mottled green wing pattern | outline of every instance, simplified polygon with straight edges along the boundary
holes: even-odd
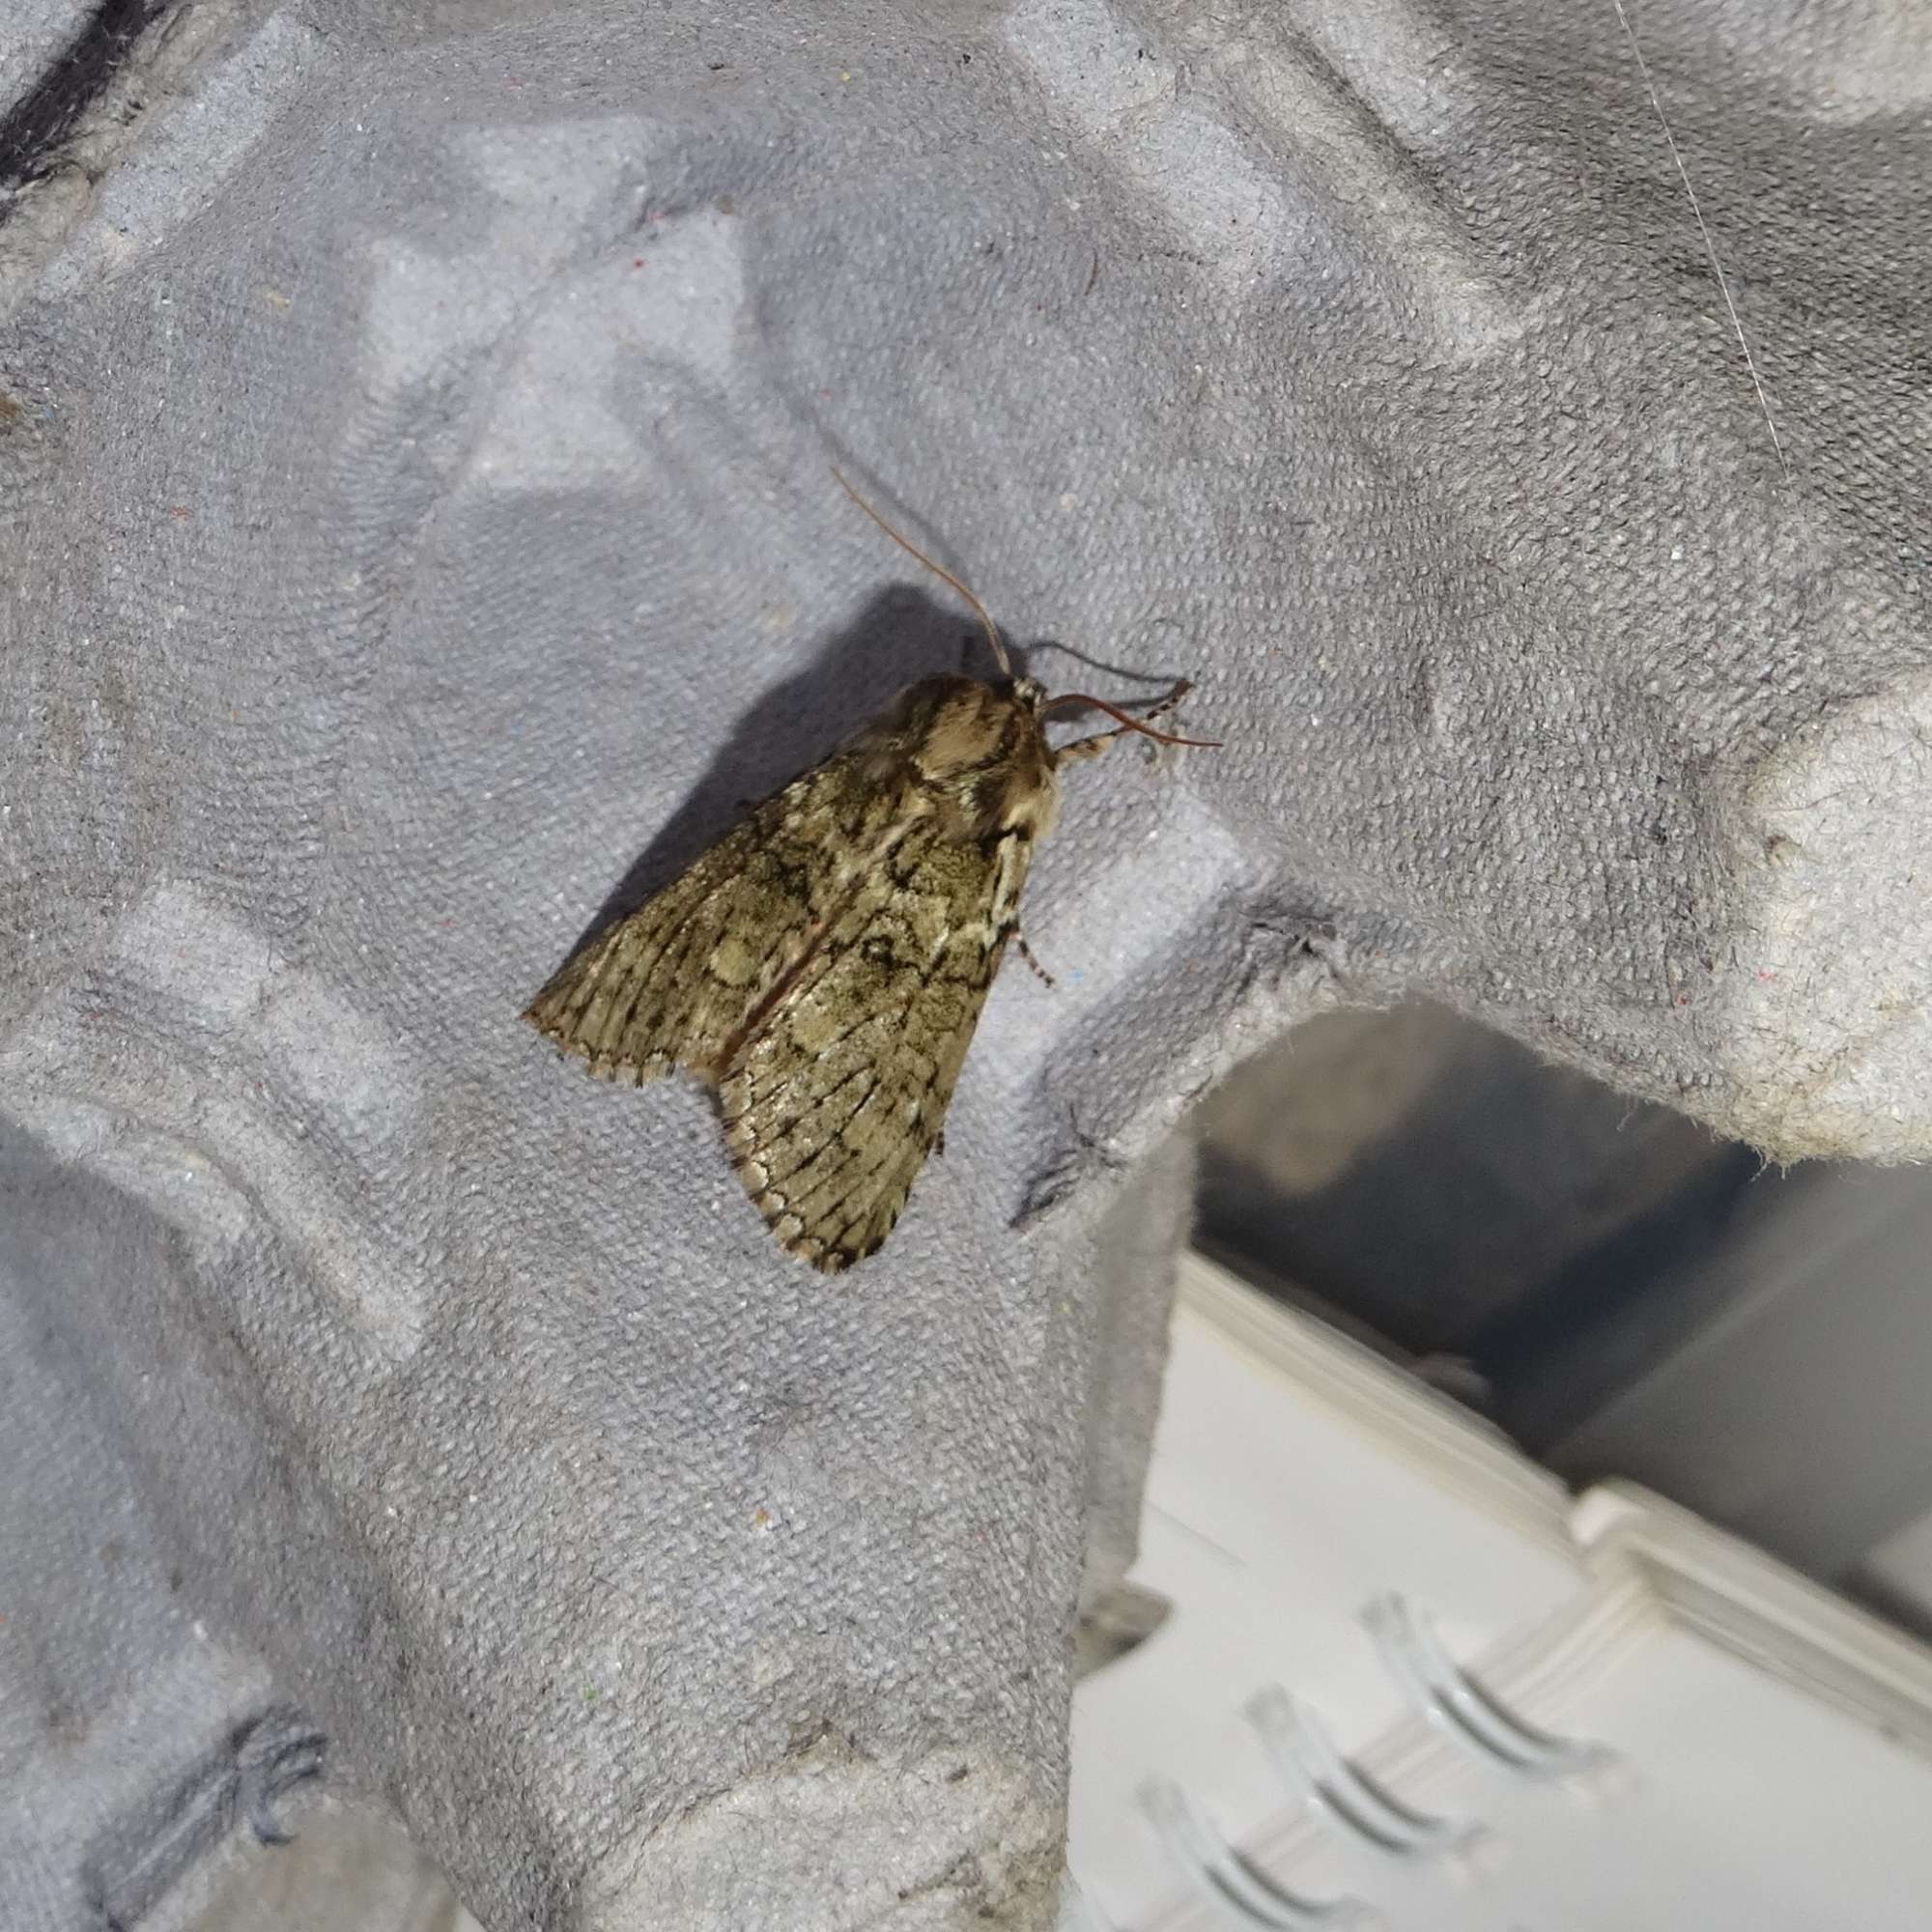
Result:
[[[1031,680],[992,685],[961,676],[934,676],[908,687],[842,751],[764,804],[637,912],[596,939],[563,967],[526,1010],[531,1023],[602,1077],[638,1082],[682,1065],[717,1088],[728,1148],[746,1188],[785,1250],[831,1274],[875,1251],[891,1231],[938,1135],[989,988],[1014,926],[1034,839],[1053,824],[1058,758],[1040,732],[1044,695]]]
[[[841,753],[774,795],[648,901],[580,950],[532,1001],[525,1016],[558,1046],[582,1059],[595,1076],[635,1084],[682,1066],[715,1083],[742,1036],[756,1026],[761,1007],[820,943],[834,916],[851,905],[903,829],[904,801],[856,771],[853,754]]]
[[[985,843],[951,840],[928,820],[911,830],[834,921],[827,938],[742,1042],[719,1084],[726,1140],[748,1191],[783,1247],[826,1272],[837,1272],[874,1251],[891,1232],[937,1135],[1009,932],[1030,856],[1028,839],[1013,833]]]

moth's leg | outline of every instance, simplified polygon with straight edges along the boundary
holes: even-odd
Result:
[[[1150,723],[1173,712],[1193,688],[1191,681],[1184,679],[1178,682],[1174,690],[1140,716],[1140,723]]]
[[[1056,763],[1091,758],[1103,753],[1122,737],[1130,734],[1131,727],[1121,726],[1060,748],[1054,754]],[[1165,696],[1139,717],[1138,723],[1145,724],[1171,713],[1193,689],[1191,682],[1183,679]]]
[[[1109,749],[1118,739],[1126,734],[1122,730],[1117,729],[1073,742],[1056,750],[1053,754],[1056,766],[1093,758]]]
[[[1022,933],[1016,925],[1012,932],[1013,942],[1021,956],[1037,977],[1050,988],[1056,986],[1057,982],[1053,975],[1042,966],[1034,954]]]

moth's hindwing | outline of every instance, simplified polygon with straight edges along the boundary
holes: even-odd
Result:
[[[891,1232],[938,1133],[1013,922],[1030,848],[1024,838],[1009,834],[987,845],[949,838],[929,821],[897,841],[878,878],[866,884],[724,1075],[721,1092],[727,1144],[748,1191],[784,1247],[828,1273],[873,1253]]]

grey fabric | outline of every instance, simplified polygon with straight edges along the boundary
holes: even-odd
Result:
[[[1928,248],[1927,29],[1907,12],[1678,0],[1634,20],[1762,376],[1775,440],[1613,6],[982,4],[202,5],[161,18],[0,229],[5,704],[24,724],[0,797],[0,1061],[20,1317],[113,1418],[7,1548],[73,1588],[9,1636],[10,1701],[53,1659],[133,1797],[178,1789],[218,1740],[279,1710],[326,1731],[331,1778],[389,1804],[488,1925],[1037,1925],[1052,1912],[1084,1498],[1131,1494],[1146,1425],[1089,1423],[1086,1391],[1132,1388],[1166,1287],[1151,1264],[1105,1361],[1095,1231],[1198,1091],[1321,999],[1434,991],[1583,1066],[1784,1152],[1926,1151],[1925,384],[1910,330]],[[601,1090],[559,1064],[515,1015],[589,923],[638,895],[919,672],[958,663],[972,627],[835,490],[835,460],[971,579],[1052,684],[1123,697],[1196,679],[1184,721],[1227,749],[1081,768],[1028,894],[1029,935],[1060,985],[1009,969],[994,992],[937,1160],[885,1254],[836,1285],[784,1259],[741,1198],[698,1093]],[[35,1929],[63,1919],[107,1802],[46,1726],[6,1767],[45,1856],[0,1916]],[[107,1617],[72,1524],[127,1497],[145,1555]],[[30,1350],[8,1440],[67,1419]],[[156,1727],[172,1684],[204,1719]]]
[[[87,0],[17,0],[0,19],[0,71],[7,75],[7,90],[0,98],[0,110],[24,100],[50,66],[72,42],[88,20]]]

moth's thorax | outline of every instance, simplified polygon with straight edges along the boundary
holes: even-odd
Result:
[[[908,689],[873,729],[873,743],[897,754],[901,777],[926,795],[932,809],[952,819],[961,837],[981,838],[1014,830],[1036,838],[1052,829],[1058,803],[1054,759],[1041,727],[1042,688],[1031,678],[992,684],[959,675],[929,678]]]

